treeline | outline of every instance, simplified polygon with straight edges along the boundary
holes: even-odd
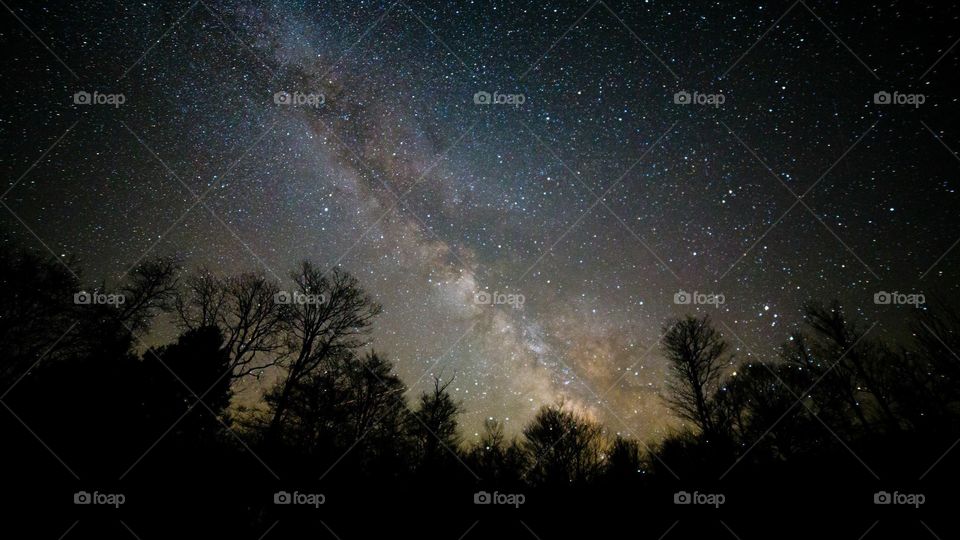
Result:
[[[960,431],[960,317],[948,308],[918,310],[909,342],[892,346],[876,338],[870,328],[850,321],[838,304],[808,306],[803,331],[789,336],[777,358],[747,362],[731,355],[732,343],[706,318],[687,317],[667,324],[661,346],[672,373],[664,398],[685,426],[658,442],[624,437],[560,404],[543,407],[518,436],[507,437],[500,422],[487,421],[479,443],[465,443],[457,421],[464,407],[448,391],[449,381],[434,380],[430,390],[412,398],[387,357],[369,348],[369,333],[380,308],[355,278],[339,268],[326,271],[304,261],[291,275],[292,290],[259,273],[220,276],[203,268],[186,272],[175,260],[159,258],[142,262],[115,288],[85,284],[65,265],[5,243],[0,254],[0,339],[4,345],[0,381],[6,408],[1,426],[11,456],[23,463],[20,473],[59,479],[74,477],[106,482],[159,480],[168,482],[243,481],[281,486],[315,485],[352,487],[378,485],[463,488],[462,493],[488,488],[508,492],[604,489],[608,493],[735,478],[754,481],[804,476],[816,470],[869,479],[868,473],[919,476],[945,452]],[[147,348],[144,343],[161,314],[174,320],[180,335],[169,345]],[[266,388],[257,407],[230,406],[238,384],[263,384]]]

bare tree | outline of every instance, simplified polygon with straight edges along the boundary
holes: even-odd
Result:
[[[601,472],[606,445],[601,425],[566,408],[561,403],[553,407],[542,407],[535,417],[523,431],[524,439],[523,445],[533,461],[532,465],[528,470],[527,476],[533,484],[548,484],[560,486],[578,485],[589,482]]]
[[[722,427],[718,419],[717,408],[712,398],[720,387],[724,368],[732,363],[726,355],[727,345],[718,332],[711,325],[708,317],[697,318],[688,316],[667,327],[664,337],[664,347],[673,379],[667,384],[670,394],[666,401],[679,416],[694,423],[704,433],[710,435],[719,433]]]
[[[146,260],[140,263],[130,272],[128,282],[119,288],[124,300],[118,307],[119,311],[117,318],[134,333],[146,333],[149,329],[150,321],[159,314],[171,310],[175,303],[178,280],[177,275],[180,269],[179,261],[171,257],[159,257]]]
[[[268,433],[270,438],[274,438],[289,405],[291,394],[298,384],[329,359],[343,352],[357,349],[367,344],[367,336],[372,319],[381,312],[381,308],[360,286],[356,278],[337,267],[326,274],[305,260],[292,276],[296,287],[294,294],[288,296],[289,303],[284,304],[285,350],[284,366],[286,373],[278,392]]]
[[[244,273],[236,276],[220,277],[202,268],[198,273],[188,278],[185,283],[185,288],[178,297],[176,307],[181,325],[187,329],[194,330],[206,326],[217,326],[225,337],[223,348],[230,352],[232,376],[238,378],[263,370],[280,362],[283,358],[282,353],[285,307],[277,301],[280,290],[278,285],[259,273]]]
[[[415,417],[411,417],[410,430],[420,455],[421,465],[428,468],[440,464],[449,456],[448,451],[453,451],[459,447],[461,441],[458,431],[457,417],[462,410],[462,405],[451,396],[447,390],[453,379],[443,383],[435,376],[433,390],[420,394],[418,407],[414,413]]]

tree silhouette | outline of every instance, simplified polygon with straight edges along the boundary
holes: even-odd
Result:
[[[561,403],[552,407],[542,407],[532,421],[523,430],[525,450],[529,453],[532,464],[527,473],[527,478],[535,485],[562,486],[582,485],[594,479],[600,473],[605,446],[601,425],[570,410]]]
[[[719,390],[724,371],[732,362],[726,355],[727,345],[718,332],[710,324],[709,317],[696,318],[688,316],[667,327],[663,340],[664,350],[672,377],[668,385],[669,394],[667,401],[674,411],[682,418],[690,421],[704,433],[710,436],[720,435],[727,427],[719,414],[720,410],[712,397]]]
[[[184,285],[177,296],[176,309],[181,327],[189,330],[210,326],[217,326],[225,337],[223,347],[229,352],[231,359],[231,376],[238,379],[251,374],[257,374],[283,361],[282,353],[285,319],[284,305],[276,301],[280,290],[278,285],[259,273],[243,273],[235,276],[219,277],[207,269],[202,268],[186,279]]]
[[[299,383],[332,358],[342,358],[344,354],[366,345],[366,336],[373,318],[382,310],[362,289],[356,279],[338,267],[325,274],[308,262],[303,262],[297,272],[292,274],[297,293],[306,300],[293,302],[285,305],[285,359],[282,365],[285,371],[283,380],[274,399],[268,436],[272,438],[276,435],[285,414],[289,407],[292,393]]]
[[[561,404],[540,408],[531,421],[513,433],[493,418],[486,420],[476,442],[465,444],[459,421],[465,407],[451,393],[451,382],[434,379],[432,387],[407,404],[407,389],[387,356],[368,348],[368,333],[380,309],[355,278],[338,268],[324,274],[306,262],[293,274],[296,294],[284,294],[279,285],[256,273],[216,276],[205,270],[182,272],[173,258],[143,260],[120,284],[88,286],[60,262],[0,242],[0,336],[5,346],[0,365],[4,404],[17,414],[0,415],[13,480],[18,486],[45,485],[56,475],[47,445],[85,480],[125,478],[180,485],[200,476],[221,487],[246,482],[254,451],[286,478],[321,480],[333,492],[384,493],[415,488],[449,494],[477,490],[535,494],[530,500],[581,495],[633,501],[640,495],[669,500],[675,475],[690,483],[714,481],[731,470],[746,487],[824,482],[849,477],[849,458],[854,453],[889,478],[916,463],[936,464],[948,479],[957,467],[942,457],[960,435],[960,332],[960,316],[947,305],[918,309],[909,336],[887,344],[845,314],[839,304],[808,304],[801,327],[774,353],[734,366],[725,342],[707,317],[686,317],[669,324],[663,342],[670,375],[664,398],[686,426],[648,443],[624,435],[608,436],[603,425]],[[251,408],[243,413],[233,398],[249,375],[264,373],[273,386],[245,397]],[[144,349],[143,342],[158,343],[166,334],[151,331],[166,312],[172,312],[181,332],[173,342]],[[122,295],[124,302],[112,305],[82,301],[82,291]],[[271,509],[260,493],[241,503],[255,510],[262,526]]]
[[[467,451],[465,458],[471,469],[476,471],[481,478],[499,486],[516,486],[522,484],[524,474],[530,465],[529,455],[519,441],[515,438],[508,442],[504,433],[503,423],[489,417],[484,423],[483,431],[479,441]]]
[[[452,450],[459,447],[461,440],[458,431],[457,415],[462,411],[462,405],[453,399],[447,390],[453,379],[441,384],[440,378],[434,378],[433,391],[421,393],[417,407],[410,416],[409,430],[419,458],[418,462],[421,469],[435,472],[450,464]]]
[[[179,435],[208,443],[221,431],[222,425],[217,418],[223,418],[231,399],[230,372],[230,356],[223,346],[223,337],[217,327],[208,326],[187,331],[179,337],[176,343],[144,353],[142,361],[145,369],[150,393],[145,401],[149,407],[147,414],[160,425],[172,425],[179,419],[175,426]],[[198,398],[204,403],[198,403]]]

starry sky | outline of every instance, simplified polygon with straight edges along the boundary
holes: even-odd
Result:
[[[798,325],[803,302],[837,298],[864,323],[879,322],[877,337],[903,335],[914,306],[874,304],[877,291],[924,293],[928,303],[957,293],[960,142],[956,86],[949,83],[960,62],[958,8],[945,3],[558,1],[124,2],[39,3],[3,0],[1,125],[2,230],[31,247],[80,263],[85,280],[115,282],[144,256],[172,255],[225,272],[258,270],[289,284],[287,273],[302,258],[353,272],[384,308],[371,337],[415,394],[435,375],[456,380],[450,388],[467,410],[462,419],[468,440],[487,416],[501,419],[514,432],[542,405],[562,400],[615,431],[651,440],[678,425],[661,400],[666,372],[658,341],[670,317],[710,313],[740,360],[767,359]],[[723,305],[675,303],[680,291],[723,296]],[[523,305],[476,303],[480,292],[523,296]],[[876,92],[923,97],[923,104],[874,102]],[[123,97],[123,103],[77,103],[76,92]],[[314,103],[277,103],[276,92],[317,97]],[[500,103],[476,103],[476,92],[497,93]],[[682,90],[701,102],[676,103]],[[153,340],[168,340],[162,324]],[[242,391],[255,396],[257,382]]]

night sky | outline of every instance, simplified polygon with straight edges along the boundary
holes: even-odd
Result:
[[[385,308],[373,331],[373,347],[389,356],[414,395],[435,375],[454,379],[453,394],[464,402],[468,440],[485,417],[497,417],[515,431],[541,406],[562,399],[611,429],[650,440],[677,425],[661,398],[666,372],[657,341],[671,316],[710,313],[741,359],[768,358],[797,326],[804,301],[839,299],[865,326],[877,321],[876,337],[901,335],[916,306],[874,304],[877,292],[923,293],[928,304],[958,292],[960,129],[955,75],[960,64],[960,9],[943,3],[801,2],[270,2],[89,2],[49,4],[3,0],[1,117],[2,230],[27,246],[55,254],[90,282],[116,283],[142,256],[171,255],[224,272],[261,271],[289,284],[288,271],[302,258],[351,271]],[[676,304],[680,291],[722,295],[723,305]],[[479,291],[524,297],[522,306],[477,304]],[[322,96],[322,104],[277,104],[276,92]],[[123,94],[122,104],[75,103],[77,91],[106,96]],[[674,103],[679,90],[721,104]],[[874,102],[880,91],[888,92],[923,104]],[[174,334],[162,323],[151,340],[164,343]],[[475,103],[479,91],[513,103]],[[250,396],[270,377],[242,389]]]

